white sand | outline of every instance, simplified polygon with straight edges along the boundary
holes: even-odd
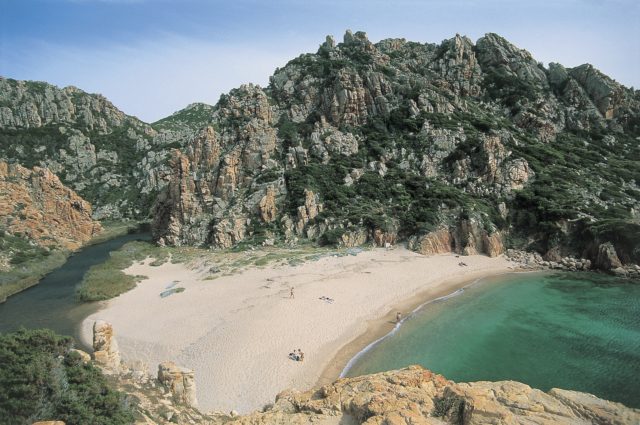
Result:
[[[204,412],[214,410],[248,412],[273,401],[277,393],[288,388],[305,390],[314,386],[341,349],[368,330],[368,326],[388,314],[394,315],[391,309],[419,296],[422,301],[451,292],[473,279],[509,271],[513,265],[503,257],[470,256],[457,258],[453,255],[426,257],[401,248],[389,250],[379,249],[345,257],[327,257],[297,266],[254,268],[235,275],[203,281],[204,274],[180,264],[166,264],[159,267],[137,264],[128,269],[128,273],[149,276],[134,289],[106,303],[106,307],[83,322],[83,339],[90,344],[92,323],[99,318],[113,324],[123,357],[127,361],[144,360],[153,373],[161,361],[172,360],[195,371],[199,406]],[[186,291],[162,298],[158,295],[175,279]],[[299,347],[305,354],[305,362],[290,361],[287,354]],[[336,300],[331,304],[318,299],[323,295]],[[295,299],[288,299],[291,285],[295,288]],[[459,267],[459,261],[464,261],[469,267]]]

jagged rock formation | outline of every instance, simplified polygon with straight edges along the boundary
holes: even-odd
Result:
[[[182,404],[193,407],[197,406],[195,378],[193,371],[179,366],[172,362],[164,362],[159,365],[157,378],[160,384],[170,391],[175,401]]]
[[[589,259],[596,265],[599,245],[612,242],[622,265],[640,262],[640,186],[640,93],[615,82],[588,64],[570,69],[554,63],[545,68],[528,53],[495,34],[487,34],[475,42],[458,35],[439,44],[422,44],[396,38],[371,43],[364,32],[346,33],[341,44],[329,36],[315,54],[303,54],[275,72],[266,88],[247,84],[224,95],[216,106],[194,104],[150,126],[122,113],[104,98],[69,87],[62,90],[47,84],[0,79],[0,157],[27,166],[46,166],[94,206],[94,217],[147,216],[154,200],[154,237],[159,243],[224,248],[243,242],[295,243],[299,238],[349,246],[367,243],[384,245],[412,239],[416,248],[427,253],[450,249],[462,253],[484,252],[494,256],[508,247]],[[451,241],[438,241],[440,229],[449,229]]]
[[[94,362],[110,373],[118,373],[121,365],[121,358],[117,342],[115,338],[113,328],[111,324],[101,320],[94,322],[93,331],[93,347],[94,351],[93,356]]]
[[[231,91],[212,109],[210,119],[188,143],[170,157],[171,180],[155,206],[154,236],[159,243],[228,247],[246,240],[259,244],[265,239],[294,243],[299,237],[348,246],[368,243],[383,245],[411,239],[416,250],[426,253],[447,252],[501,254],[509,244],[542,253],[561,247],[564,255],[596,259],[598,245],[611,241],[627,263],[640,261],[640,253],[632,247],[639,241],[640,175],[640,96],[587,65],[569,69],[553,63],[546,68],[525,51],[492,33],[475,42],[458,35],[437,45],[394,39],[371,43],[363,32],[347,32],[339,45],[330,36],[315,54],[302,55],[276,71],[265,89],[250,84]]]
[[[59,248],[69,250],[75,250],[88,241],[102,230],[100,224],[92,219],[92,206],[65,185],[48,169],[36,167],[31,170],[15,164],[8,164],[0,159],[0,229],[11,235],[19,236],[40,247],[51,249]]]
[[[594,423],[629,424],[640,422],[640,411],[584,393],[555,389],[545,393],[520,383],[511,381],[463,383],[455,383],[418,366],[413,366],[405,369],[354,378],[342,379],[316,390],[300,393],[293,391],[286,391],[278,395],[275,404],[264,412],[241,417],[227,423],[236,425],[285,424],[338,423],[353,424],[463,424],[467,425],[494,424],[590,424]]]
[[[75,87],[58,88],[42,82],[20,81],[0,77],[0,158],[29,167],[37,166],[47,168],[57,175],[65,185],[69,186],[94,205],[94,218],[146,217],[158,191],[165,185],[167,176],[166,155],[169,149],[179,147],[194,131],[187,127],[156,130],[134,117],[126,115],[102,96],[86,93]]]

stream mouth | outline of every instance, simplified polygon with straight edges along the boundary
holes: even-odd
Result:
[[[60,334],[73,336],[76,340],[77,345],[83,348],[79,338],[79,329],[83,319],[98,310],[100,306],[100,302],[88,303],[79,302],[75,295],[76,289],[91,266],[102,263],[109,258],[109,253],[118,249],[128,242],[138,240],[147,241],[151,239],[150,233],[142,231],[123,235],[107,241],[85,247],[71,255],[65,263],[41,279],[38,284],[9,297],[4,303],[0,304],[0,332],[10,332],[22,328],[32,329],[39,328],[48,328]]]

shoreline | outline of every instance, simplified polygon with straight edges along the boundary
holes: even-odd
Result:
[[[356,362],[359,357],[396,332],[403,325],[404,321],[420,311],[429,304],[455,296],[462,291],[485,280],[518,273],[539,273],[543,270],[528,270],[513,268],[515,269],[494,273],[487,273],[479,272],[461,279],[451,279],[440,283],[447,288],[436,292],[429,289],[422,291],[395,305],[383,316],[368,322],[366,331],[359,335],[341,348],[336,355],[324,369],[315,386],[318,387],[329,384],[340,378],[345,378],[351,364]],[[399,324],[395,320],[395,315],[398,311],[403,312],[403,317]]]
[[[135,221],[131,222],[123,221],[113,221],[104,223],[103,231],[93,236],[88,240],[73,250],[61,248],[53,250],[50,257],[21,264],[20,267],[26,270],[18,272],[14,270],[8,270],[3,273],[18,273],[25,276],[18,277],[3,284],[5,290],[0,290],[0,304],[4,303],[11,297],[27,290],[37,285],[48,275],[57,269],[65,265],[69,258],[86,248],[99,244],[107,242],[118,237],[133,233],[140,233],[140,228],[146,223]],[[43,269],[38,270],[43,264],[45,264]],[[6,289],[6,287],[11,287],[11,289]]]
[[[81,329],[83,341],[90,345],[92,322],[99,319],[112,323],[123,359],[128,362],[143,361],[153,375],[158,363],[170,360],[195,371],[201,410],[250,412],[272,402],[278,393],[286,388],[304,390],[335,380],[349,360],[366,345],[388,333],[395,325],[395,311],[402,311],[405,318],[418,307],[432,300],[452,293],[479,279],[515,271],[519,267],[503,256],[495,258],[480,256],[457,257],[454,253],[425,257],[400,246],[390,250],[375,249],[352,256],[329,255],[297,265],[270,265],[266,267],[249,267],[237,273],[208,280],[202,264],[165,264],[154,267],[146,260],[127,269],[126,273],[150,276],[130,291],[104,303],[98,312],[84,319]],[[159,296],[169,282],[177,282],[184,291],[165,297]],[[305,353],[305,362],[294,362],[287,357],[287,352],[300,347]],[[295,299],[289,299],[290,287],[295,287]],[[469,267],[459,266],[462,259]],[[328,295],[332,302],[322,301]]]

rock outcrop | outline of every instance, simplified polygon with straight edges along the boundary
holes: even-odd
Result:
[[[159,365],[157,378],[160,384],[169,390],[176,402],[192,407],[197,406],[195,378],[193,371],[179,366],[172,362],[164,362]]]
[[[601,244],[598,248],[598,252],[596,261],[595,266],[599,269],[605,271],[611,271],[618,268],[622,267],[622,264],[619,259],[613,244],[608,242]]]
[[[270,223],[276,220],[277,216],[277,211],[275,195],[275,191],[273,187],[269,186],[266,190],[264,197],[262,197],[259,204],[260,214],[261,219],[266,223]]]
[[[589,394],[572,391],[553,389],[547,393],[514,381],[461,383],[455,383],[418,366],[413,366],[406,369],[353,378],[341,379],[331,384],[306,392],[285,391],[279,394],[274,405],[263,412],[231,419],[227,424],[240,425],[338,423],[357,424],[474,424],[586,424],[590,423],[631,424],[640,422],[640,410],[628,408],[620,404],[603,400]]]
[[[505,252],[505,241],[537,246],[544,253],[556,244],[580,246],[579,233],[558,240],[565,223],[583,220],[593,226],[613,210],[620,220],[630,220],[633,211],[640,211],[640,195],[634,177],[638,169],[631,159],[636,157],[640,100],[636,92],[620,85],[588,65],[568,69],[553,63],[547,69],[528,53],[495,34],[488,34],[475,42],[460,34],[437,45],[394,39],[371,43],[364,32],[346,32],[342,44],[329,37],[314,54],[303,54],[275,72],[267,89],[248,84],[230,92],[211,111],[210,121],[171,160],[171,181],[156,202],[154,232],[156,241],[173,245],[192,244],[223,248],[247,240],[261,243],[267,233],[270,241],[291,244],[302,238],[346,245],[369,243],[381,246],[411,239],[418,252],[484,253],[493,256]],[[449,229],[449,235],[440,231],[425,236],[423,229]],[[620,184],[611,182],[612,175],[621,176]]]
[[[453,252],[453,239],[450,230],[446,228],[442,228],[428,233],[423,236],[411,238],[408,245],[410,249],[424,255],[433,255]]]
[[[121,359],[117,341],[116,341],[113,328],[111,324],[101,320],[97,320],[93,326],[93,347],[94,351],[93,356],[95,363],[102,367],[106,372],[113,373],[118,373],[121,365]]]
[[[453,252],[464,255],[469,255],[484,254],[492,257],[496,257],[504,252],[504,246],[502,234],[496,231],[491,233],[481,228],[476,221],[470,220],[461,220],[457,225],[450,228],[444,227],[419,236],[415,236],[409,239],[408,248],[424,255],[430,255],[448,253]]]
[[[88,241],[102,230],[101,225],[92,219],[92,206],[71,189],[63,185],[57,176],[47,169],[38,167],[28,169],[16,164],[9,164],[0,160],[0,228],[12,235],[19,235],[32,243],[42,247],[75,250]]]

